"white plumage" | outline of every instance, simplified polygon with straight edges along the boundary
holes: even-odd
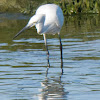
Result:
[[[45,4],[47,5],[43,5],[38,8],[35,15],[30,18],[32,19],[30,19],[28,24],[26,25],[29,26],[32,24],[33,27],[35,25],[31,23],[35,23],[36,29],[37,29],[37,33],[41,34],[42,32],[42,34],[49,33],[54,34],[60,32],[61,28],[63,24],[64,20],[63,14],[61,9],[58,5],[52,4]]]
[[[27,25],[20,31],[16,34],[14,38],[15,38],[25,30],[31,27],[35,26],[37,30],[38,35],[39,34],[43,34],[45,42],[45,45],[47,49],[48,61],[48,65],[49,63],[49,53],[47,44],[46,35],[47,34],[54,34],[58,33],[60,42],[61,59],[61,65],[63,65],[62,49],[62,45],[60,35],[60,31],[64,21],[64,18],[63,13],[61,9],[58,5],[52,4],[46,4],[41,6],[36,10],[36,11],[35,15],[31,17]],[[63,70],[62,71],[63,73]]]

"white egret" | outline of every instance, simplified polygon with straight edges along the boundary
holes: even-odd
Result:
[[[31,27],[35,26],[37,30],[37,33],[41,35],[42,33],[44,38],[46,49],[47,49],[48,61],[48,66],[50,66],[49,63],[49,53],[47,43],[46,34],[54,34],[58,33],[59,38],[60,42],[61,59],[61,64],[62,74],[63,72],[63,61],[62,46],[60,34],[60,31],[62,27],[64,20],[64,18],[63,13],[61,9],[58,5],[52,4],[47,4],[40,6],[36,11],[35,15],[31,17],[28,23],[22,30],[17,33],[13,39],[15,38],[25,30]]]

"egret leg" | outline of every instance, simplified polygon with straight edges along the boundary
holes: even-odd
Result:
[[[58,33],[60,43],[60,47],[61,57],[61,63],[62,75],[63,73],[63,55],[62,48],[63,50],[62,45],[60,33]]]
[[[48,67],[47,68],[46,75],[47,77],[49,66],[50,68],[49,57],[49,52],[47,43],[46,34],[43,34],[44,38],[44,40],[47,52],[47,59]]]

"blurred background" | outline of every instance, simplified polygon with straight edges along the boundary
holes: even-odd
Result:
[[[0,99],[3,100],[48,100],[52,99],[53,100],[100,100],[100,14],[99,16],[100,10],[100,0],[0,0]],[[50,67],[48,72],[48,76],[46,78],[47,62],[46,49],[44,43],[43,36],[37,34],[35,27],[32,28],[24,32],[18,37],[14,40],[12,39],[15,35],[20,30],[25,26],[30,18],[35,12],[37,8],[41,5],[47,3],[53,3],[57,4],[62,8],[64,15],[64,24],[61,31],[61,35],[63,47],[64,66],[64,73],[65,74],[61,75],[61,68],[59,42],[58,35],[47,35],[47,38],[50,55],[50,63],[51,67]]]

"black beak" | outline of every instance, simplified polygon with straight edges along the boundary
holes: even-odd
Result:
[[[31,27],[26,26],[16,34],[13,38],[14,39],[18,36],[24,31],[29,28]]]

